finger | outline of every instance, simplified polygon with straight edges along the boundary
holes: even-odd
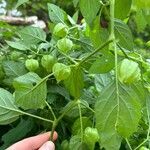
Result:
[[[6,150],[31,150],[38,149],[46,142],[50,140],[50,132],[46,132],[48,133],[41,134],[33,137],[28,138],[16,143],[16,144],[13,145],[9,148]],[[58,133],[54,132],[53,139],[56,140],[58,135],[56,134]]]
[[[55,146],[53,142],[49,141],[48,140],[45,144],[43,144],[41,148],[38,149],[40,150],[55,150]]]

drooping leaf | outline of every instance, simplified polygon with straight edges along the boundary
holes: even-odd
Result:
[[[46,40],[46,34],[41,28],[30,26],[23,28],[22,30],[18,32],[21,38],[23,43],[29,45],[27,46],[31,45],[35,45],[39,43],[40,42],[42,42]]]
[[[79,3],[81,12],[83,16],[88,24],[91,24],[96,17],[97,14],[99,10],[101,5],[100,4],[99,0],[80,0]]]
[[[116,0],[115,3],[115,18],[121,19],[125,19],[127,16],[130,10],[132,2],[132,0]]]
[[[125,49],[132,51],[133,49],[133,44],[134,46],[133,41],[133,39],[132,34],[129,28],[123,21],[116,19],[115,20],[115,35],[117,40],[118,38],[119,42],[118,41],[119,45]]]
[[[64,11],[59,7],[53,4],[49,3],[48,5],[48,9],[50,20],[54,23],[61,23],[59,22],[64,23],[65,23],[65,21],[67,17],[67,15],[65,11]]]
[[[14,102],[15,102],[13,95],[4,89],[0,88],[0,117],[1,115],[0,120],[0,125],[5,125],[13,122],[18,119],[19,115],[22,115],[18,112],[16,111],[20,110],[15,106]]]
[[[84,86],[83,77],[83,72],[81,68],[77,66],[73,66],[71,69],[71,73],[69,77],[68,76],[67,80],[64,81],[65,87],[69,90],[70,94],[76,98],[77,100],[81,95],[81,93]]]
[[[134,86],[127,86],[119,84],[119,95],[117,95],[117,90],[115,84],[113,83],[106,87],[102,92],[96,103],[95,107],[96,115],[96,128],[98,129],[101,139],[101,145],[107,149],[114,149],[118,150],[120,146],[121,142],[121,137],[127,138],[137,130],[138,125],[141,115],[141,105],[140,100],[138,94],[134,88]]]
[[[45,106],[45,102],[47,93],[46,80],[42,80],[36,73],[34,73],[31,72],[24,75],[14,79],[14,83],[13,84],[15,88],[15,100],[17,105],[24,109],[32,109],[43,108]]]
[[[16,41],[14,42],[10,41],[6,41],[9,46],[15,49],[23,51],[24,50],[28,50],[30,48],[26,45],[21,41]]]
[[[24,63],[20,62],[10,61],[4,61],[3,64],[3,68],[5,72],[6,76],[13,78],[18,77],[25,74],[26,72],[27,74],[27,71],[25,67]]]
[[[115,60],[114,62],[115,58],[114,60],[114,55],[110,54],[112,53],[107,53],[105,56],[105,54],[99,58],[97,59],[96,60],[92,65],[89,70],[89,73],[95,74],[99,74],[106,73],[113,69],[115,65]]]
[[[18,0],[16,5],[15,8],[16,9],[20,6],[28,2],[30,0]]]
[[[2,147],[0,147],[0,148],[5,149],[9,146],[20,140],[26,136],[33,128],[33,124],[34,124],[32,120],[31,119],[25,120],[22,119],[18,125],[10,130],[2,136],[2,140],[4,143]]]

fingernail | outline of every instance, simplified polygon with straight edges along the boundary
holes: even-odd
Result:
[[[53,142],[49,141],[47,142],[42,146],[44,150],[55,150],[55,146]]]

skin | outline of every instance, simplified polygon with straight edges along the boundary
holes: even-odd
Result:
[[[35,136],[28,138],[25,139],[14,144],[8,148],[6,149],[9,150],[55,150],[55,146],[53,142],[48,140],[50,140],[50,134],[51,134],[50,132],[46,132],[46,133]],[[54,136],[53,137],[54,141],[56,140],[58,136],[56,132],[54,132]]]

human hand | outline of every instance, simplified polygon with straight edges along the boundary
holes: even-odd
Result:
[[[51,138],[50,137],[50,132],[49,132],[42,134],[28,138],[25,139],[14,144],[5,150],[55,150],[55,146],[53,142],[48,140]],[[53,139],[56,140],[58,136],[56,132],[54,132]]]

